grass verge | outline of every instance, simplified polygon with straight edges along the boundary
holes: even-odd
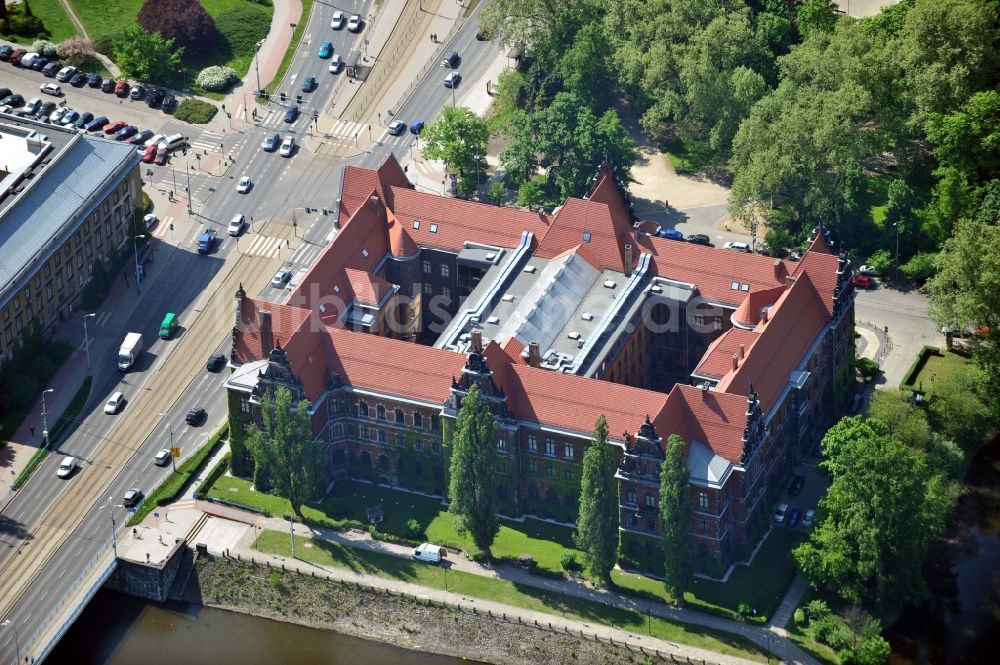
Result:
[[[12,485],[12,489],[17,490],[27,482],[33,472],[58,442],[59,438],[71,423],[75,422],[87,401],[91,390],[92,377],[88,375],[72,400],[58,420],[49,435],[49,446],[38,449],[28,464],[17,477]]]
[[[58,45],[62,41],[77,34],[75,27],[59,0],[30,0],[30,7],[33,15],[41,21],[45,29],[49,34],[48,39]]]
[[[127,522],[127,526],[133,526],[142,522],[145,517],[157,507],[173,502],[182,494],[210,457],[218,450],[229,426],[223,426],[214,434],[192,455],[186,460],[161,483],[146,499],[140,508]]]
[[[646,633],[658,638],[711,650],[716,652],[766,662],[766,653],[744,638],[719,631],[688,624],[678,624],[651,617],[642,613],[569,596],[503,580],[457,571],[446,572],[446,568],[424,564],[398,557],[346,547],[339,544],[296,537],[296,558],[309,562],[412,583],[536,611],[560,615],[582,621],[601,623],[635,633]],[[290,557],[291,541],[286,532],[263,531],[254,546],[261,551]]]
[[[291,41],[285,53],[274,79],[264,89],[270,94],[276,94],[278,88],[281,84],[293,57],[295,54],[308,20],[314,0],[301,0],[302,6],[302,16],[293,31]]]

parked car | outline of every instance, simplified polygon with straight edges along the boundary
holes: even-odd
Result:
[[[8,59],[10,63],[16,66],[20,66],[21,61],[24,55],[28,53],[26,49],[22,48],[18,48],[13,51]]]
[[[674,240],[683,241],[685,236],[680,232],[675,229],[665,228],[661,227],[657,233],[658,237]]]
[[[799,522],[801,515],[801,511],[797,508],[792,508],[788,516],[787,523],[787,527],[795,527]]]
[[[115,95],[122,98],[126,97],[129,93],[129,85],[125,80],[120,80],[115,83]]]
[[[318,53],[318,57],[324,59],[331,57],[333,53],[333,47],[330,41],[323,41]]]
[[[49,123],[56,124],[60,123],[61,119],[68,109],[64,108],[54,108],[54,110],[50,112],[48,116],[45,115],[45,113],[39,113],[39,118],[43,119],[47,119]]]
[[[41,70],[43,75],[49,78],[57,78],[60,82],[65,82],[64,79],[58,78],[58,74],[62,71],[61,63],[55,62],[49,62]]]
[[[284,122],[288,123],[292,123],[299,117],[300,111],[298,105],[291,105],[286,111],[284,115]]]
[[[50,101],[46,101],[37,108],[34,114],[36,118],[43,119],[50,118],[57,107],[57,103]]]
[[[200,407],[192,407],[185,416],[185,422],[190,425],[195,426],[199,425],[207,416],[205,409]]]
[[[131,125],[127,125],[115,133],[114,138],[117,141],[122,141],[132,136],[138,132],[138,128]]]
[[[159,221],[156,215],[151,213],[148,213],[144,215],[143,219],[146,230],[151,230],[156,227]]]
[[[206,364],[206,369],[211,372],[216,372],[224,366],[226,365],[226,359],[224,355],[221,354],[217,354],[210,357]]]
[[[238,182],[237,188],[237,192],[244,194],[249,192],[252,186],[252,182],[250,176],[244,175]]]
[[[169,153],[167,149],[162,147],[157,147],[154,162],[155,165],[165,165],[169,158]]]
[[[350,32],[357,33],[361,32],[363,28],[363,23],[361,18],[359,14],[354,14],[349,18],[348,22],[347,27]]]
[[[143,151],[142,160],[143,163],[152,163],[156,157],[158,149],[156,145],[146,145]]]
[[[440,62],[440,67],[457,68],[462,60],[456,51],[448,51]]]
[[[778,524],[783,524],[788,514],[789,508],[788,504],[782,503],[777,508],[773,516],[774,522]]]
[[[284,284],[288,282],[292,274],[290,269],[286,268],[280,268],[271,280],[271,287],[280,288],[284,286]]]
[[[874,268],[866,264],[859,267],[858,274],[863,276],[874,277],[878,276],[877,272]]]
[[[150,130],[142,130],[127,139],[126,143],[130,145],[140,146],[144,146],[146,141],[153,136],[153,132]]]
[[[328,71],[335,74],[339,73],[343,66],[343,61],[340,54],[335,54],[332,58],[329,66]]]
[[[186,144],[186,137],[180,133],[176,133],[165,137],[160,143],[159,147],[164,148],[170,151],[174,150],[183,146]]]
[[[146,91],[144,87],[139,84],[135,84],[132,88],[130,92],[130,98],[133,100],[140,100],[145,97]]]
[[[144,493],[138,488],[133,487],[126,492],[123,498],[123,505],[126,507],[134,507],[141,503],[144,497]]]
[[[396,120],[391,122],[388,126],[387,130],[390,135],[394,136],[398,136],[403,133],[406,128],[406,124],[398,120]]]
[[[100,87],[102,92],[109,93],[115,91],[117,83],[113,78],[109,77],[105,77],[102,81]]]
[[[114,134],[128,125],[127,121],[119,120],[120,121],[108,122],[101,130],[106,134]]]
[[[268,152],[272,152],[276,150],[280,144],[280,137],[278,133],[271,133],[266,135],[262,143],[262,149]]]
[[[14,51],[13,47],[9,45],[2,45],[0,48],[0,61],[9,61],[11,55]]]
[[[153,463],[158,466],[167,466],[170,462],[171,456],[169,448],[163,448],[154,456]]]
[[[95,131],[103,128],[109,121],[106,116],[98,116],[89,121],[84,127],[86,131]]]
[[[33,61],[31,65],[31,69],[35,71],[40,71],[51,61],[45,57],[39,56]]]
[[[426,124],[421,120],[417,120],[410,125],[410,132],[415,135],[419,135]]]
[[[76,110],[72,109],[68,109],[62,116],[59,123],[66,126],[73,125],[80,115]]]
[[[72,66],[65,66],[58,70],[58,73],[55,75],[58,81],[63,82],[67,82],[73,78],[78,71],[76,67]]]
[[[0,100],[1,100],[13,94],[12,90],[8,88],[4,88],[0,87]]]
[[[810,509],[806,511],[806,512],[802,520],[802,526],[805,528],[810,528],[814,522],[815,514],[815,509]]]
[[[341,30],[344,26],[345,21],[345,17],[343,11],[338,10],[334,12],[331,21],[331,28],[334,30]]]
[[[162,142],[164,138],[166,138],[164,134],[158,133],[152,136],[151,138],[147,139],[144,145],[147,147],[152,146],[158,146],[158,144]]]
[[[731,241],[724,243],[723,248],[725,249],[749,253],[750,251],[750,247],[748,243],[740,241]]]
[[[243,214],[235,214],[232,218],[228,226],[228,235],[233,236],[239,236],[241,233],[245,224],[245,218]]]
[[[41,92],[51,95],[56,96],[61,96],[62,92],[61,88],[58,84],[50,83],[43,83],[39,88]]]
[[[789,495],[794,496],[798,496],[803,488],[805,481],[804,477],[800,475],[795,475],[792,480],[789,487],[788,491]]]
[[[70,84],[74,87],[81,88],[87,84],[88,80],[88,74],[81,72],[77,72],[70,80]]]
[[[308,93],[313,91],[317,87],[317,83],[316,78],[312,76],[307,76],[303,81],[301,88],[302,91]]]
[[[859,274],[852,277],[851,281],[852,285],[856,288],[868,290],[874,288],[874,281],[867,275],[863,274]]]
[[[167,94],[161,103],[161,110],[166,113],[169,113],[175,109],[177,103],[175,98],[173,95]]]
[[[9,94],[0,101],[0,105],[11,106],[9,107],[15,108],[23,106],[25,103],[24,98],[19,94]]]
[[[704,234],[692,234],[687,237],[687,242],[694,244],[698,244],[706,246],[712,246],[711,240],[709,236]]]
[[[462,79],[461,74],[457,71],[453,71],[448,74],[443,83],[446,88],[456,88]]]
[[[94,116],[91,112],[84,112],[75,120],[74,125],[78,128],[84,128],[92,119],[93,121]]]
[[[147,97],[147,105],[151,108],[156,108],[162,105],[162,103],[166,97],[166,91],[161,88],[154,88],[149,93]]]
[[[32,97],[24,106],[25,113],[29,114],[35,114],[43,104],[43,100],[38,97]]]
[[[89,87],[94,88],[100,88],[102,85],[102,77],[97,72],[93,72],[88,75],[88,83]]]
[[[125,398],[122,392],[119,391],[114,393],[106,403],[104,409],[105,413],[111,415],[117,414],[120,409],[125,402]]]
[[[72,475],[77,466],[77,459],[73,456],[65,456],[61,462],[57,470],[57,475],[59,478],[66,479]]]
[[[295,142],[293,137],[290,136],[285,138],[281,145],[279,149],[279,154],[284,157],[290,157],[294,150],[295,146]]]

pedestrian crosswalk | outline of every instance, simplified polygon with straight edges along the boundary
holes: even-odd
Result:
[[[190,146],[195,149],[200,150],[220,152],[224,136],[221,132],[206,130],[196,140],[190,142]]]
[[[249,246],[246,245],[246,240],[242,238],[239,244],[240,252],[244,254],[269,258],[280,258],[281,251],[288,247],[288,242],[285,238],[264,236],[259,234],[255,234],[246,237],[251,238]]]
[[[162,239],[168,237],[170,233],[170,226],[175,220],[174,216],[167,216],[162,219],[150,232],[152,236]]]

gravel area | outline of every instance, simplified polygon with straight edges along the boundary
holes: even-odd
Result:
[[[294,623],[393,644],[403,648],[449,655],[501,665],[574,664],[590,663],[607,665],[670,662],[655,656],[631,651],[625,648],[566,634],[446,607],[429,606],[411,598],[387,595],[368,588],[334,584],[329,581],[257,566],[231,559],[209,557],[199,559],[185,591],[185,600],[223,609]]]

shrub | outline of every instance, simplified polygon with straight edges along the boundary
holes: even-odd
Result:
[[[277,589],[281,588],[282,584],[282,578],[280,573],[276,570],[272,570],[269,577],[269,581],[272,588]]]
[[[818,599],[814,599],[805,605],[804,610],[810,621],[815,621],[829,615],[830,613],[829,607],[825,601]]]
[[[502,204],[508,197],[508,191],[505,183],[501,180],[496,180],[488,187],[488,195],[491,201],[498,205]]]
[[[868,258],[867,265],[881,277],[893,266],[893,258],[889,251],[885,249],[880,249],[873,254]]]
[[[40,19],[32,15],[26,15],[20,10],[25,4],[13,5],[8,8],[7,28],[3,31],[7,34],[28,37],[47,33]]]
[[[32,44],[31,51],[37,52],[42,56],[50,59],[56,57],[58,54],[58,50],[55,44],[48,40],[42,39],[37,39]]]
[[[859,665],[885,665],[889,662],[891,654],[891,648],[888,642],[884,638],[879,635],[874,635],[863,643],[855,655],[855,662]]]
[[[697,563],[703,572],[713,578],[721,578],[725,573],[726,567],[719,558],[709,554],[704,554],[698,558]]]
[[[904,274],[910,279],[918,283],[924,283],[935,274],[935,269],[934,262],[937,255],[933,253],[926,252],[922,252],[915,255],[901,267]]]
[[[854,643],[854,637],[850,630],[842,624],[836,623],[828,633],[825,642],[834,649],[838,651],[850,649]]]
[[[137,16],[137,22],[150,33],[159,32],[167,38],[174,39],[176,44],[187,47],[190,51],[211,50],[219,36],[213,19],[197,0],[146,0]]]
[[[81,68],[93,68],[97,62],[94,43],[90,40],[79,36],[75,36],[67,39],[60,43],[58,47],[58,54],[67,64]]]
[[[419,538],[422,534],[423,530],[418,520],[410,518],[406,523],[406,531],[408,536],[415,539]]]
[[[562,553],[560,560],[560,564],[563,569],[569,572],[578,572],[582,567],[576,557],[576,553],[572,551],[567,550]]]
[[[796,625],[801,628],[806,624],[806,616],[804,610],[801,608],[796,608],[793,614],[793,619]]]
[[[871,382],[879,372],[879,364],[870,358],[856,358],[856,366],[865,382]]]
[[[752,608],[747,602],[743,601],[738,604],[737,610],[740,615],[744,617],[750,616],[752,613]]]
[[[226,90],[233,84],[239,80],[239,76],[233,68],[226,66],[213,65],[201,70],[197,76],[196,80],[196,84],[205,90],[214,91],[222,91]]]
[[[217,107],[212,104],[196,99],[186,99],[180,103],[174,114],[176,119],[194,124],[204,124],[210,121],[218,111]]]

